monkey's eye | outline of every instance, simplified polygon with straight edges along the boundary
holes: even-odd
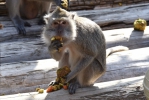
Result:
[[[53,25],[58,25],[58,22],[53,22]]]
[[[62,24],[65,25],[68,23],[65,21],[63,21]]]

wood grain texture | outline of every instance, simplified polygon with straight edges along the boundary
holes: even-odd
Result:
[[[80,16],[86,17],[94,21],[99,25],[101,26],[103,30],[119,28],[132,27],[133,25],[134,20],[139,19],[137,18],[142,18],[148,21],[149,21],[148,15],[149,13],[149,3],[144,3],[146,4],[139,4],[126,6],[114,8],[106,9],[96,10],[92,10],[76,11],[76,13]],[[9,19],[8,17],[4,16],[0,16],[0,23],[4,26],[3,30],[0,31],[0,41],[7,41],[8,39],[18,37],[17,31],[16,29],[12,23]],[[31,20],[26,20],[33,26],[31,27],[26,27],[27,35],[37,35],[41,34],[41,33],[43,26],[41,26],[37,25],[37,23],[38,17],[37,19]]]
[[[39,34],[39,36],[31,36],[21,37],[15,37],[15,39],[13,39],[13,38],[4,42],[0,43],[1,49],[0,47],[1,55],[1,63],[17,62],[21,61],[34,60],[45,59],[50,58],[50,55],[49,55],[47,46],[46,45],[45,46]],[[132,28],[128,28],[111,30],[103,31],[104,34],[106,39],[107,48],[116,46],[121,45],[126,46],[130,49],[135,49],[144,47],[148,47],[149,43],[149,27],[146,27],[146,29],[144,32],[140,31],[134,31],[134,29]],[[8,29],[7,32],[9,31]]]
[[[140,77],[135,77],[126,79],[122,79],[114,81],[104,82],[95,84],[94,86],[85,88],[81,88],[76,91],[76,94],[72,95],[68,94],[68,91],[63,89],[58,91],[52,92],[47,94],[46,91],[42,94],[38,94],[37,92],[21,93],[13,95],[0,96],[0,100],[85,100],[83,99],[92,100],[145,100],[145,97],[143,92],[143,88],[142,84],[144,76],[138,76]]]
[[[1,79],[0,88],[0,93],[5,94],[19,93],[26,92],[30,92],[35,90],[35,88],[40,87],[44,88],[46,89],[50,81],[54,80],[56,77],[56,72],[58,64],[58,62],[57,62],[52,59],[47,59],[47,60],[27,61],[18,62],[14,63],[5,63],[1,64],[0,71],[1,69],[0,81]],[[100,78],[96,81],[97,83],[102,82],[115,80],[133,77],[144,75],[145,75],[145,73],[149,68],[149,55],[148,55],[145,53],[149,51],[149,48],[144,48],[140,49],[132,50],[121,52],[115,53],[108,57],[107,60],[107,70],[105,74]]]

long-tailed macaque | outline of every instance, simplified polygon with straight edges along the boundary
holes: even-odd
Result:
[[[74,94],[77,88],[82,87],[90,86],[94,84],[95,81],[105,73],[106,69],[106,57],[111,53],[125,50],[129,50],[128,49],[127,47],[119,46],[107,49],[107,55],[106,52],[106,47],[105,38],[100,27],[94,22],[89,19],[82,17],[77,16],[76,14],[72,13],[60,8],[61,7],[57,7],[52,14],[51,14],[45,16],[46,24],[46,25],[42,34],[42,37],[47,44],[49,48],[49,51],[52,57],[58,61],[59,61],[59,68],[66,66],[70,66],[71,72],[67,75],[66,79],[69,84],[68,89],[70,94]],[[61,43],[62,42],[54,41],[51,42],[52,36],[53,37],[56,36],[63,38],[62,39],[63,46]]]
[[[24,26],[32,26],[28,23],[26,22],[21,18],[31,19],[35,18],[40,13],[41,18],[38,24],[43,24],[42,16],[46,14],[47,13],[49,13],[51,6],[53,2],[57,5],[63,8],[66,8],[61,5],[62,1],[63,0],[6,0],[6,5],[8,9],[9,15],[9,16],[17,29],[19,34],[21,34],[26,35],[26,31]],[[69,5],[69,0],[67,0],[68,2]]]

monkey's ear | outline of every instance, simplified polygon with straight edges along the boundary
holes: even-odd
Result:
[[[48,21],[50,17],[50,14],[48,14],[44,16],[44,20],[47,25],[48,23]]]
[[[74,20],[77,15],[76,13],[72,13],[69,15],[69,19],[70,18]]]

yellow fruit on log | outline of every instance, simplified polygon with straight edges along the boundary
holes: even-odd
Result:
[[[40,89],[41,88],[36,88],[37,93]]]
[[[137,30],[144,31],[146,26],[147,26],[147,24],[146,20],[142,19],[138,19],[134,21],[134,29]]]
[[[44,91],[44,89],[40,89],[39,88],[38,93],[43,93]]]

